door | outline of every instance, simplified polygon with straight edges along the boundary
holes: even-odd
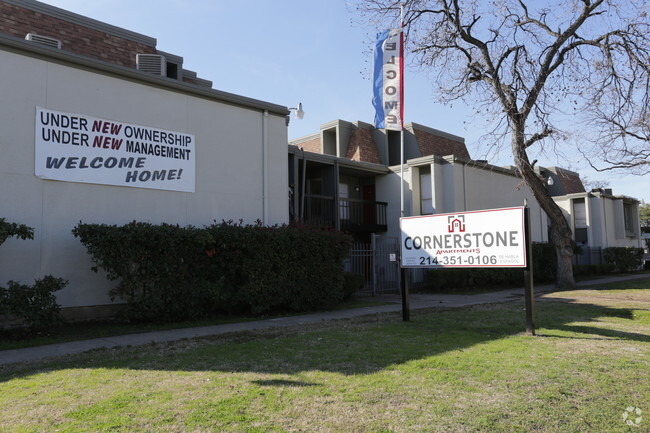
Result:
[[[364,201],[363,206],[363,219],[362,221],[364,225],[376,225],[376,211],[374,203],[365,203],[368,202],[373,202],[376,200],[375,195],[375,184],[369,184],[362,187],[362,200]]]

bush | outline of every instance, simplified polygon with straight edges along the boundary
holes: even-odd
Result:
[[[33,239],[34,232],[32,228],[23,224],[12,223],[6,222],[5,218],[0,218],[0,246],[5,242],[7,238],[12,237],[17,237],[24,240],[27,239]]]
[[[211,259],[211,274],[221,276],[224,282],[220,298],[232,306],[242,307],[254,314],[284,311],[305,311],[330,307],[343,300],[343,283],[342,262],[349,252],[351,241],[348,236],[334,230],[309,227],[291,227],[287,226],[265,227],[258,225],[235,225],[230,222],[223,222],[206,228],[214,242],[214,253]]]
[[[121,227],[81,223],[72,231],[87,249],[96,265],[92,270],[105,269],[110,280],[118,280],[118,286],[110,292],[112,298],[120,298],[126,302],[125,314],[132,320],[172,321],[203,317],[224,312],[249,312],[255,314],[285,311],[304,311],[332,306],[343,299],[342,261],[349,252],[350,240],[348,236],[332,230],[286,226],[264,227],[260,224],[250,225],[235,224],[230,220],[201,229],[167,224],[156,225],[134,222]]]
[[[521,269],[467,268],[469,269],[447,269],[431,270],[427,272],[426,290],[437,291],[460,291],[479,288],[502,288],[522,286],[524,282]],[[574,276],[585,275],[597,275],[610,274],[614,272],[633,272],[643,268],[644,252],[642,248],[626,247],[613,247],[602,250],[605,263],[598,265],[573,265]],[[552,243],[533,243],[533,275],[535,283],[551,283],[555,281],[556,275],[557,258],[555,248]],[[578,246],[575,253],[579,252]]]
[[[26,327],[32,330],[42,330],[55,326],[61,322],[60,307],[56,302],[56,298],[53,293],[64,288],[68,284],[65,280],[48,275],[35,281],[33,286],[26,285],[13,281],[8,281],[7,288],[0,287],[0,316],[4,316],[10,320],[18,320]],[[12,223],[7,222],[4,218],[0,218],[0,246],[10,237],[15,237],[25,240],[34,238],[34,229],[24,224]]]
[[[518,287],[523,287],[524,283],[523,268],[518,268],[454,268],[450,269],[438,269],[428,271],[426,275],[426,290],[435,291],[464,291],[478,289],[484,289]],[[555,249],[551,243],[533,243],[533,276],[535,283],[547,283],[555,280],[557,262]]]
[[[42,330],[58,325],[61,321],[60,308],[53,293],[62,289],[67,285],[67,281],[49,275],[35,281],[35,285],[31,286],[18,283],[14,281],[8,281],[8,288],[0,288],[0,314],[12,319],[17,319],[23,322],[26,327],[35,330]]]
[[[108,280],[119,280],[118,285],[108,293],[112,299],[120,298],[126,302],[126,307],[122,313],[129,319],[152,320],[158,319],[162,321],[191,319],[204,316],[208,301],[206,291],[209,291],[198,272],[201,254],[208,246],[211,240],[200,230],[192,227],[182,228],[170,224],[155,225],[148,223],[133,222],[120,227],[112,225],[80,224],[73,229],[73,234],[80,239],[97,265],[91,269],[96,272],[101,268],[106,271]]]
[[[533,275],[535,283],[551,283],[556,280],[557,268],[557,255],[555,247],[553,243],[545,242],[540,242],[538,243],[533,243]]]
[[[604,263],[606,264],[575,265],[573,267],[573,272],[574,276],[587,275],[603,275],[610,274],[614,272],[614,266],[611,264]]]
[[[426,280],[427,290],[452,292],[473,290],[479,288],[489,289],[492,288],[503,288],[524,286],[523,269],[474,268],[468,268],[466,269],[443,269],[431,270],[427,272]]]
[[[365,283],[365,279],[364,275],[358,273],[348,272],[343,273],[344,280],[343,287],[343,299],[346,300],[350,299],[354,294],[360,291],[364,288]]]
[[[642,248],[630,247],[610,247],[603,250],[603,257],[605,262],[613,265],[615,272],[632,272],[637,271],[643,268],[644,252]]]

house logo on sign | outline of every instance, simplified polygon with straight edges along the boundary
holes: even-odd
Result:
[[[461,232],[465,232],[466,229],[465,224],[465,215],[461,215],[457,216],[448,216],[448,233]]]

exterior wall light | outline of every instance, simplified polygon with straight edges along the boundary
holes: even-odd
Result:
[[[302,107],[302,103],[300,103],[299,102],[298,107],[287,108],[290,110],[295,110],[295,118],[298,119],[303,119],[305,113],[304,112]]]

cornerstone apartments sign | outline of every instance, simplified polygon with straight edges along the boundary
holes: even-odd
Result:
[[[408,268],[489,267],[526,267],[526,253],[524,217],[524,207],[508,208],[401,218],[400,223],[402,235],[401,244],[401,266]]]
[[[37,107],[35,123],[35,175],[40,178],[54,180],[190,192],[195,192],[195,139],[194,135],[102,119],[84,115],[59,112]]]

